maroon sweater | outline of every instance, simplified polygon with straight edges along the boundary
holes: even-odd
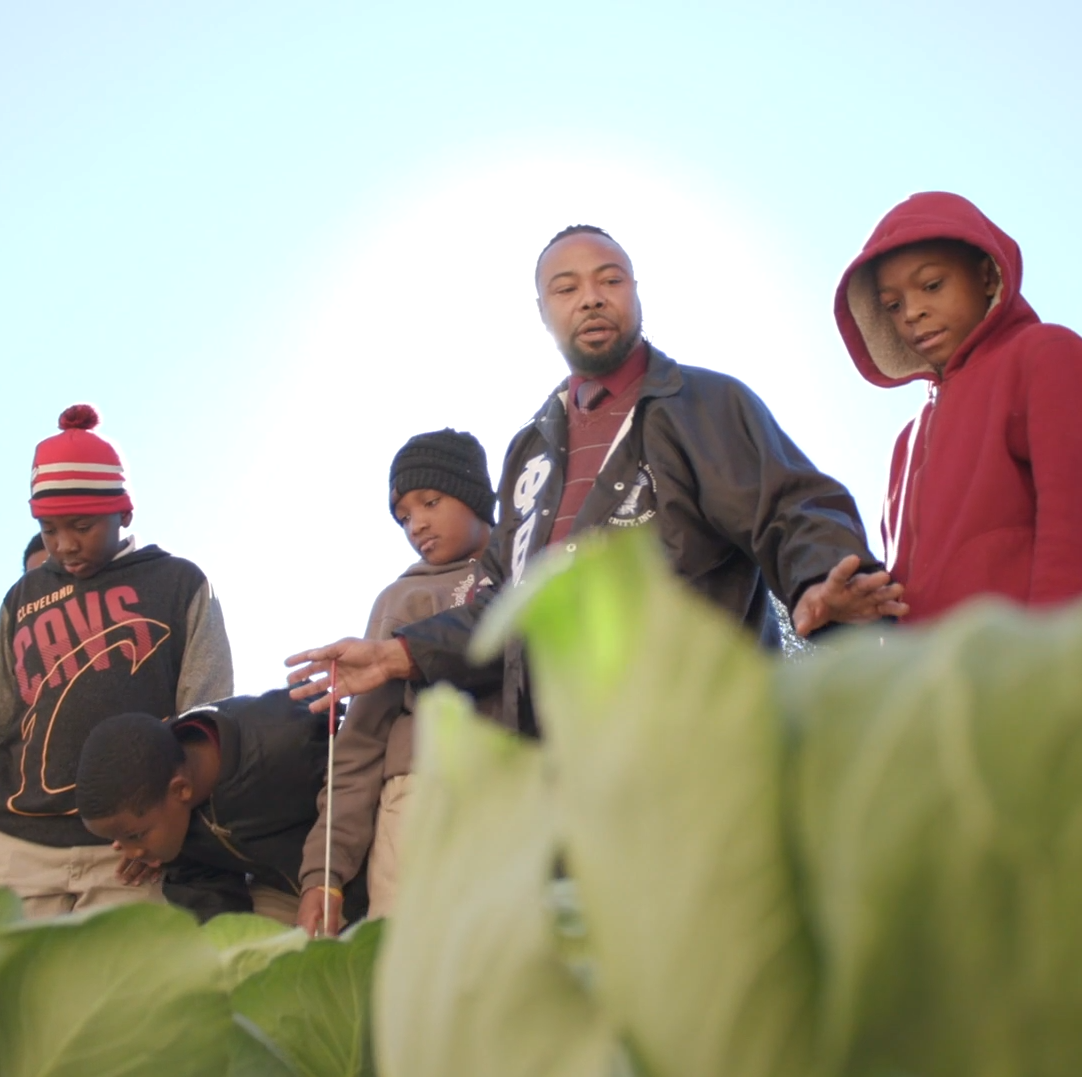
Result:
[[[594,379],[608,390],[608,395],[590,411],[581,410],[575,402],[578,389],[585,379],[577,375],[571,377],[568,387],[567,405],[568,427],[568,455],[564,485],[557,514],[549,540],[549,545],[561,542],[570,532],[575,519],[585,500],[625,419],[637,402],[646,368],[646,343],[640,342],[618,369],[605,377]]]

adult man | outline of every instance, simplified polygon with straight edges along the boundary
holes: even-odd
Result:
[[[396,640],[375,643],[350,639],[292,656],[287,665],[306,663],[289,680],[316,679],[293,690],[297,699],[320,693],[332,658],[337,660],[340,693],[365,692],[391,679],[446,680],[469,690],[489,688],[503,676],[505,716],[516,715],[522,732],[536,733],[520,646],[508,646],[502,669],[471,667],[463,657],[471,631],[494,592],[505,583],[517,584],[530,557],[543,547],[562,543],[573,552],[576,533],[596,526],[635,526],[654,520],[674,570],[718,605],[737,616],[768,645],[777,645],[778,629],[769,604],[768,584],[791,611],[798,632],[806,634],[832,621],[857,622],[906,613],[900,590],[870,555],[854,503],[843,486],[818,472],[781,430],[765,407],[742,383],[719,373],[676,364],[642,338],[640,306],[630,258],[609,235],[595,226],[579,225],[561,231],[543,250],[536,269],[538,311],[573,373],[516,437],[508,453],[500,486],[500,523],[483,558],[481,578],[493,581],[471,604],[401,629]]]

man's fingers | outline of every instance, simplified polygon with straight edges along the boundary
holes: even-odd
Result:
[[[322,693],[326,690],[324,680],[304,679],[300,683],[296,683],[291,675],[289,682],[295,686],[291,688],[290,694],[292,699],[301,700]]]
[[[871,593],[892,585],[890,574],[881,571],[873,573],[858,573],[851,576],[847,584],[849,590],[861,593]]]
[[[325,693],[310,704],[308,708],[311,713],[316,714],[324,713],[330,710],[331,700],[329,693]]]
[[[853,554],[844,558],[830,570],[826,583],[842,586],[846,585],[858,571],[860,566],[860,556]]]
[[[905,617],[909,612],[909,608],[908,604],[898,601],[889,601],[882,604],[879,609],[880,615],[884,616]]]
[[[312,678],[318,673],[326,674],[327,671],[316,666],[304,666],[300,669],[294,669],[286,679],[286,684],[295,684],[293,699],[302,699],[306,696],[311,696],[320,689]],[[305,692],[305,688],[310,690]]]
[[[312,663],[329,660],[334,657],[333,646],[323,647],[306,650],[290,656],[285,659],[285,665],[289,667],[295,666],[304,663]]]

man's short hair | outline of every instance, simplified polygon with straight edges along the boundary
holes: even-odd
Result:
[[[552,237],[539,254],[535,267],[535,286],[538,282],[540,263],[545,254],[554,244],[573,235],[586,234],[599,235],[615,243],[616,242],[608,232],[598,226],[587,224],[575,224],[565,228]]]
[[[165,800],[170,782],[185,759],[184,749],[168,725],[146,713],[128,713],[107,718],[93,729],[84,743],[77,772],[76,785],[77,810],[82,817],[91,820],[110,817],[124,811],[140,814]]]
[[[32,537],[25,549],[23,556],[23,571],[26,572],[30,557],[36,553],[45,552],[44,541],[41,532],[37,531]]]

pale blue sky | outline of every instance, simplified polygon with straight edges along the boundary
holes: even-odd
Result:
[[[510,436],[566,371],[535,318],[531,275],[537,249],[563,225],[585,219],[611,229],[636,261],[649,335],[676,359],[732,372],[754,386],[813,460],[852,486],[873,534],[893,436],[921,401],[920,389],[877,391],[859,380],[837,336],[830,308],[836,280],[880,215],[915,189],[953,189],[972,199],[1022,244],[1026,294],[1043,318],[1082,328],[1076,253],[1081,235],[1079,6],[1062,3],[653,3],[448,4],[46,2],[0,1],[0,340],[6,404],[0,459],[2,546],[11,577],[33,525],[26,504],[31,453],[68,403],[91,400],[128,461],[139,536],[197,560],[219,585],[236,654],[239,689],[261,690],[279,682],[285,653],[363,629],[371,599],[412,557],[385,508],[387,465],[406,436],[449,423],[483,438],[495,474]]]

